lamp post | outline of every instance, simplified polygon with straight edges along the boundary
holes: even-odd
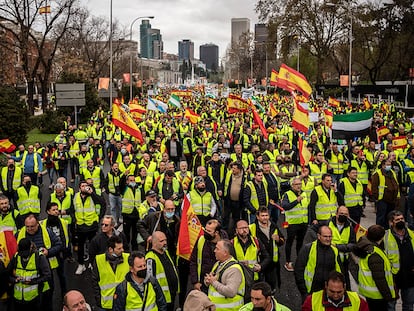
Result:
[[[349,35],[349,65],[348,72],[349,70],[348,85],[348,102],[351,103],[352,93],[351,95],[352,79],[352,37],[353,29],[352,31],[353,25],[353,18],[351,8],[351,0],[349,0],[348,3],[348,11],[350,20]]]
[[[132,78],[132,65],[133,67],[132,54],[134,53],[130,53],[130,90],[130,101],[132,101],[133,95]],[[152,19],[155,17],[153,16],[141,16],[143,17],[138,17],[132,21],[132,22],[130,25],[130,42],[132,42],[132,31],[134,23],[140,19],[149,18],[147,19]],[[142,42],[141,43],[142,45]]]

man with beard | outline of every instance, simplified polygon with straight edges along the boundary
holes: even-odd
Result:
[[[208,221],[204,229],[204,234],[199,237],[193,249],[190,259],[190,274],[191,282],[195,290],[200,290],[207,294],[208,290],[207,286],[203,285],[204,276],[211,271],[216,261],[214,250],[218,241],[227,237],[226,233],[222,229],[221,231],[221,226],[218,220],[213,219]]]
[[[265,207],[260,207],[257,213],[257,218],[255,223],[249,226],[250,232],[253,238],[257,238],[266,248],[266,252],[267,251],[271,258],[267,267],[263,272],[265,281],[273,288],[280,287],[281,282],[280,275],[279,249],[284,243],[284,238],[277,225],[270,220],[269,210]]]

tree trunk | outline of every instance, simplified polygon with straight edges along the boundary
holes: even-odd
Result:
[[[27,82],[27,100],[28,110],[30,114],[30,115],[34,115],[34,99],[35,83],[33,79]]]

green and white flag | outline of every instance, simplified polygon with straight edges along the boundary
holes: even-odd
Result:
[[[332,133],[332,139],[352,139],[356,137],[363,137],[369,133],[373,118],[373,110],[369,110],[367,111],[354,113],[342,114],[336,114],[333,116]]]
[[[178,108],[181,108],[180,98],[177,95],[173,94],[172,94],[168,102],[168,104],[169,104]]]

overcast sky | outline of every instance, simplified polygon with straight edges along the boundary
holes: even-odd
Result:
[[[225,50],[230,42],[231,34],[231,18],[238,18],[245,17],[251,20],[250,31],[254,31],[254,24],[258,22],[257,16],[254,10],[254,5],[256,1],[252,0],[140,0],[113,0],[113,20],[117,19],[123,26],[129,29],[131,22],[136,18],[142,16],[154,16],[155,18],[150,21],[152,28],[160,29],[163,38],[164,46],[164,52],[178,54],[178,41],[185,39],[191,39],[194,43],[194,49],[195,57],[199,58],[199,46],[205,43],[213,43],[219,46],[219,57],[224,56]],[[87,0],[86,2],[93,15],[100,16],[107,16],[109,20],[110,4],[110,0]],[[137,21],[134,26],[133,36],[133,40],[139,41],[139,25],[142,21]]]

